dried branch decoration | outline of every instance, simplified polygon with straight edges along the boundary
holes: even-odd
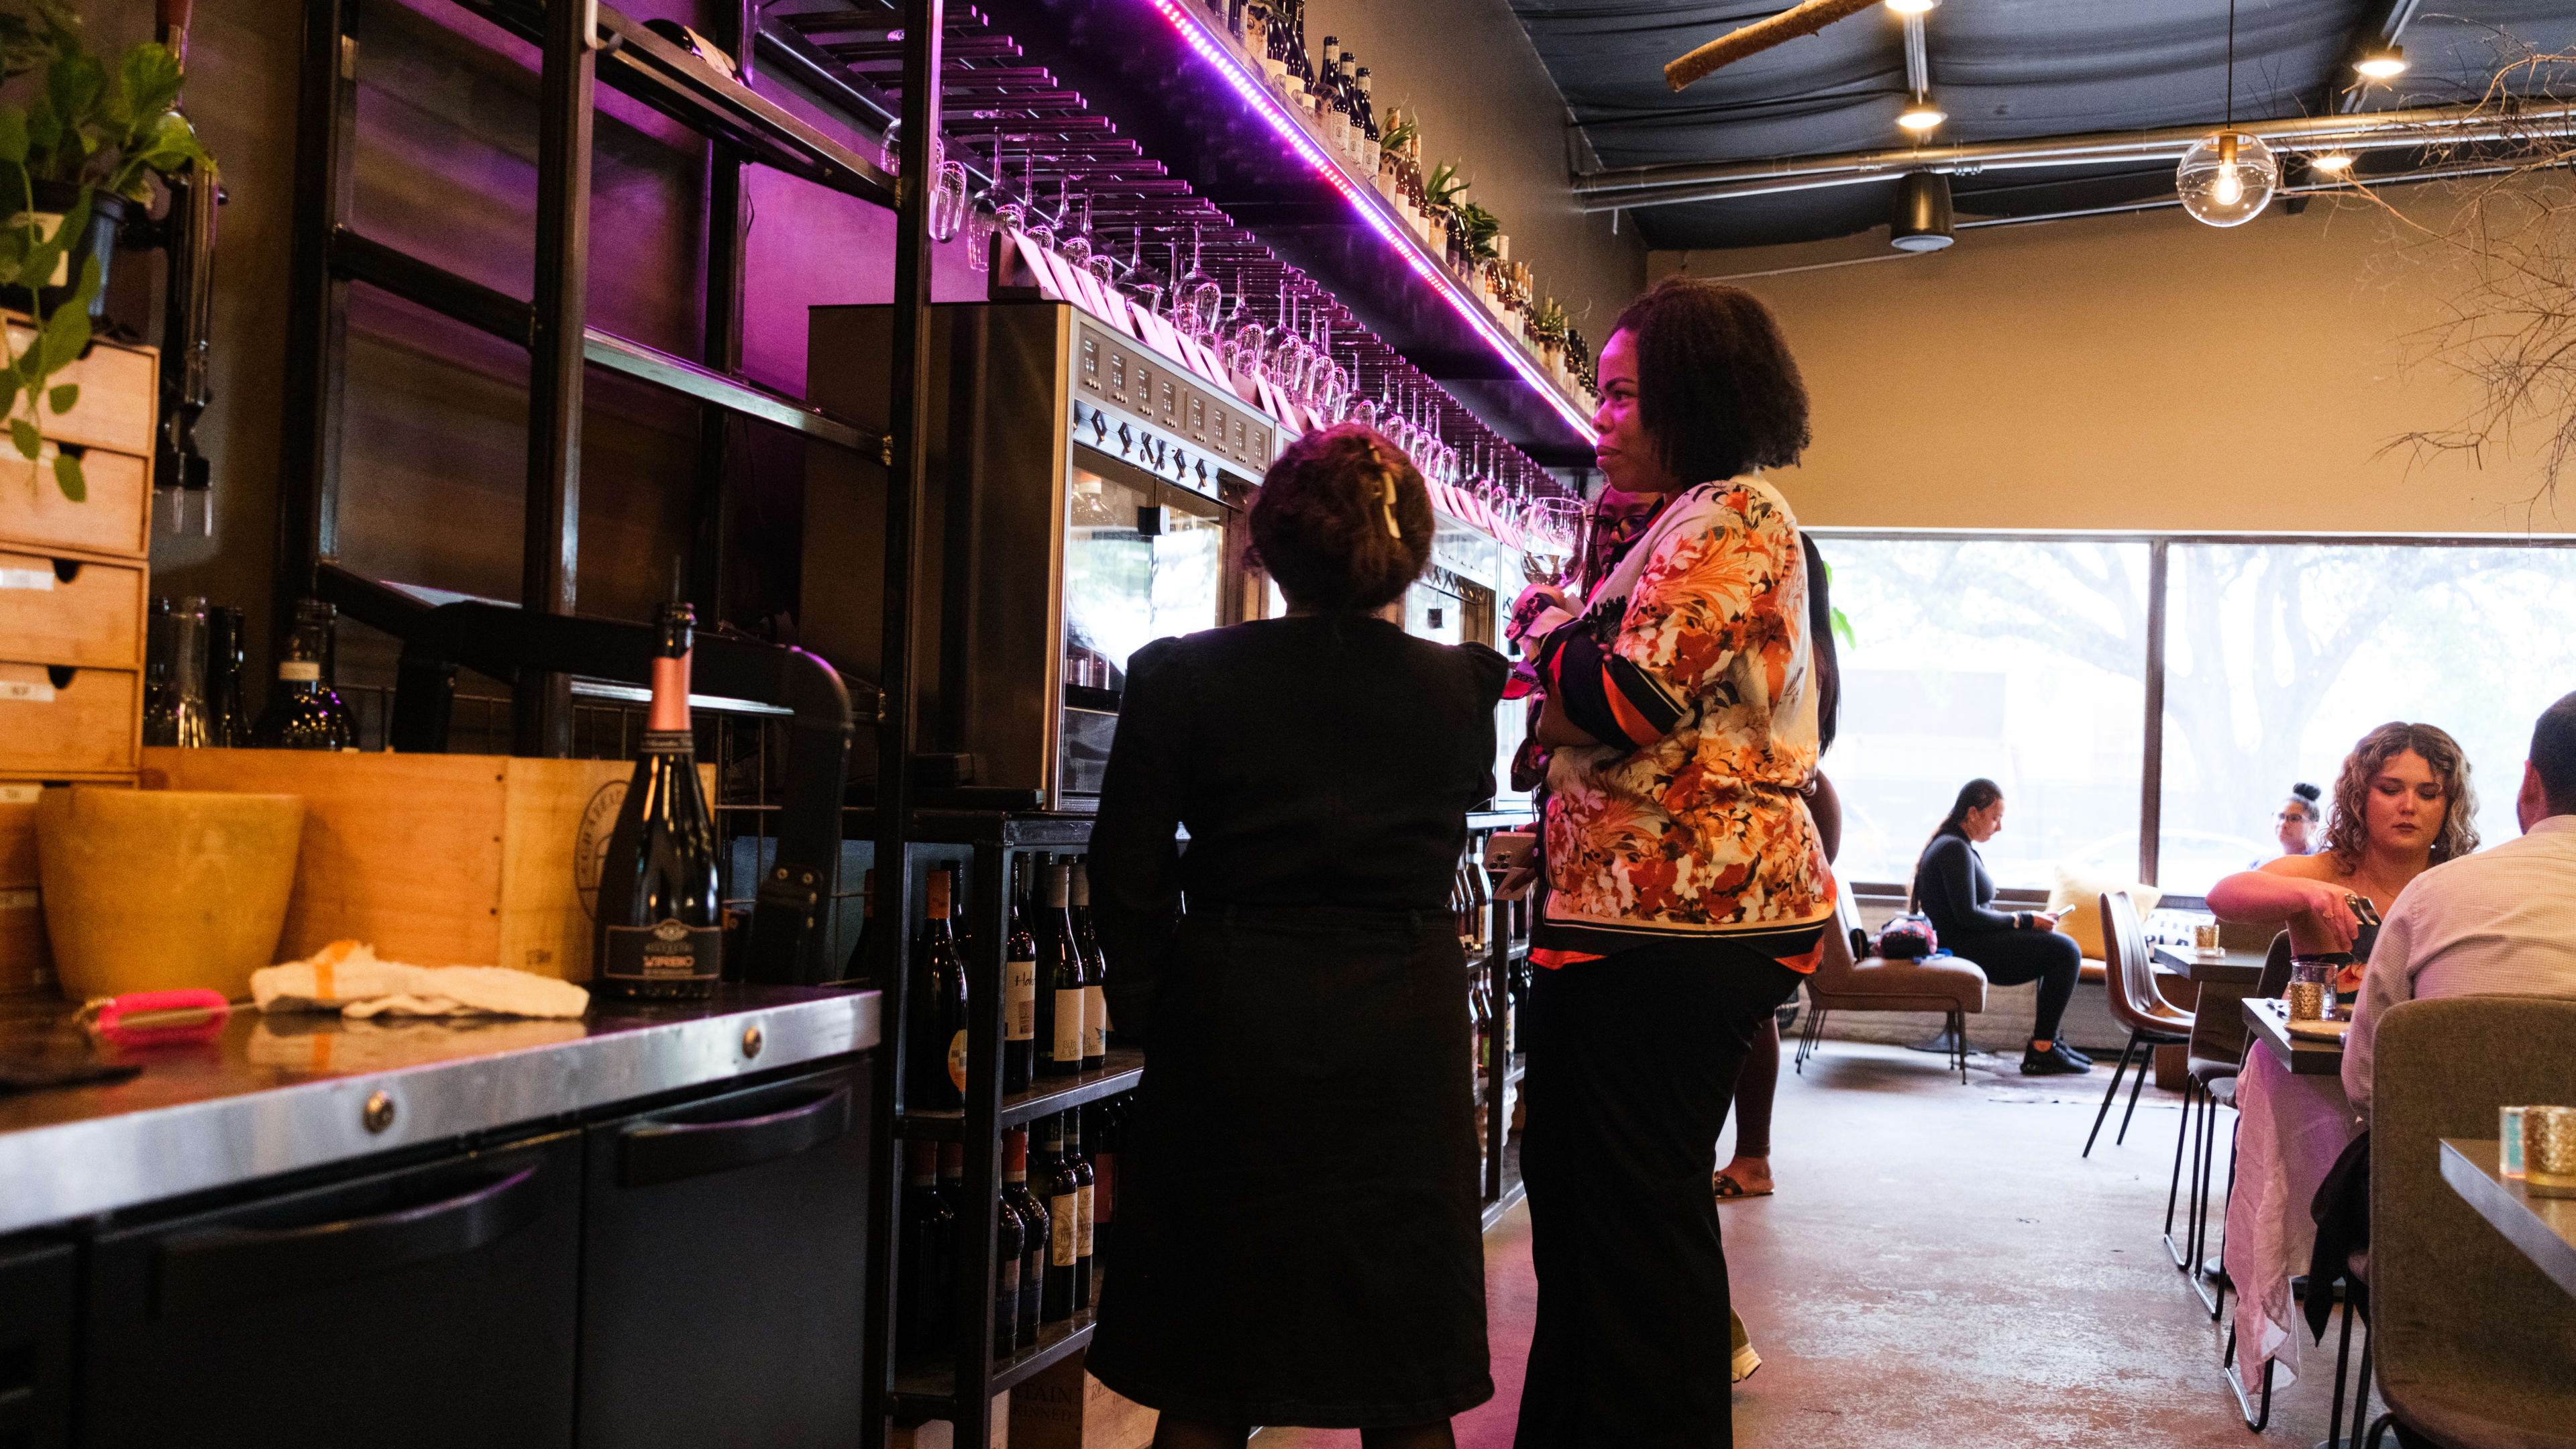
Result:
[[[1677,92],[1730,63],[1816,31],[1875,5],[1880,0],[1805,0],[1791,9],[1733,31],[1692,50],[1663,67],[1669,89]]]

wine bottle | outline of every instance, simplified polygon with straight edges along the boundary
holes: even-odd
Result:
[[[1004,1190],[1023,1224],[1023,1253],[1018,1277],[1017,1340],[1024,1347],[1034,1346],[1041,1317],[1041,1299],[1051,1241],[1051,1221],[1046,1208],[1029,1189],[1029,1132],[1023,1127],[1004,1132]]]
[[[1334,94],[1334,82],[1338,79],[1335,67],[1338,38],[1328,34],[1322,39],[1321,70],[1316,97],[1319,127],[1328,152],[1339,155],[1347,149],[1347,113]]]
[[[1037,944],[1041,991],[1051,1000],[1052,1029],[1038,1070],[1042,1076],[1072,1076],[1082,1071],[1087,1027],[1087,976],[1071,928],[1068,905],[1069,866],[1053,863],[1044,868],[1044,907],[1039,915]]]
[[[954,1241],[954,1212],[936,1186],[938,1143],[926,1141],[906,1142],[906,1185],[901,1220],[902,1242],[898,1278],[897,1352],[904,1359],[927,1357],[948,1347],[942,1321],[953,1301],[953,1253],[942,1251]]]
[[[176,744],[176,723],[170,684],[174,603],[170,597],[155,595],[148,600],[146,627],[146,661],[143,685],[142,744],[149,746],[170,746]]]
[[[335,690],[331,666],[335,607],[325,602],[306,598],[296,604],[295,621],[284,657],[279,660],[270,702],[254,729],[253,740],[258,747],[318,750],[340,750],[356,748],[354,721]]]
[[[935,866],[928,872],[926,909],[915,951],[915,964],[910,985],[912,1027],[906,1047],[909,1083],[907,1106],[913,1110],[957,1110],[963,1107],[967,1068],[967,999],[962,958],[952,934],[950,911],[953,879],[951,866]]]
[[[1019,1278],[1027,1228],[1006,1191],[999,1191],[995,1203],[995,1265],[992,1322],[992,1352],[996,1361],[1007,1358],[1022,1346],[1018,1337]]]
[[[1109,1026],[1105,994],[1106,965],[1093,931],[1086,862],[1078,857],[1070,866],[1068,921],[1077,955],[1083,966],[1085,1019],[1082,1053],[1084,1070],[1093,1071],[1104,1068]]]
[[[964,1160],[962,1143],[946,1142],[938,1145],[936,1190],[944,1212],[938,1220],[940,1236],[933,1244],[939,1258],[936,1287],[941,1297],[933,1319],[938,1329],[938,1351],[952,1353],[958,1336],[967,1330],[959,1314],[959,1293],[964,1274],[961,1254],[967,1206],[964,1195]]]
[[[251,724],[243,703],[246,626],[244,610],[219,605],[211,610],[208,637],[208,671],[209,743],[218,747],[239,748],[249,744]]]
[[[1094,1183],[1093,1214],[1094,1258],[1092,1282],[1095,1303],[1100,1298],[1117,1209],[1118,1171],[1125,1133],[1126,1107],[1123,1095],[1098,1102],[1090,1108],[1092,1124],[1084,1139],[1090,1144]]]
[[[694,612],[685,602],[661,605],[652,675],[652,697],[637,759],[603,859],[594,939],[593,990],[628,999],[704,999],[711,996],[722,969],[722,931],[717,838],[695,763],[688,702]],[[306,629],[299,610],[298,637]]]
[[[1027,862],[1024,858],[1014,861],[1005,969],[1004,1091],[1024,1091],[1032,1085],[1036,1062],[1037,948],[1027,920],[1026,903]]]
[[[1075,1266],[1073,1284],[1074,1305],[1077,1310],[1090,1308],[1096,1301],[1093,1291],[1096,1243],[1094,1225],[1096,1174],[1082,1152],[1082,1112],[1077,1109],[1063,1113],[1064,1153],[1076,1184]]]
[[[1050,1251],[1042,1282],[1041,1315],[1046,1322],[1063,1321],[1073,1314],[1080,1183],[1063,1153],[1061,1116],[1042,1119],[1037,1130],[1037,1151],[1044,1174],[1044,1196],[1050,1224]]]

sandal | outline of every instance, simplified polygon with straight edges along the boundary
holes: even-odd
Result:
[[[1720,1202],[1743,1200],[1773,1195],[1773,1189],[1765,1189],[1758,1192],[1749,1192],[1722,1169],[1714,1174],[1713,1187],[1714,1197]]]

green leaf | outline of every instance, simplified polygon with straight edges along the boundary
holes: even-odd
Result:
[[[166,46],[149,42],[135,46],[122,58],[108,104],[111,123],[125,129],[146,122],[170,109],[181,93],[182,73],[179,57]]]
[[[43,374],[49,375],[76,360],[92,340],[92,321],[87,308],[100,287],[101,275],[97,258],[93,255],[83,259],[79,283],[71,299],[64,302],[47,318],[42,328],[41,349]]]
[[[1837,606],[1830,611],[1832,633],[1845,647],[1857,649],[1858,645],[1856,633],[1843,611]]]
[[[78,243],[86,230],[91,204],[90,192],[84,188],[74,206],[50,236],[43,237],[27,248],[18,274],[21,285],[48,286],[61,256]],[[35,230],[35,223],[31,220],[16,228],[23,236]]]
[[[86,484],[79,460],[69,453],[58,453],[54,460],[53,469],[59,489],[67,500],[78,503],[86,500]]]
[[[13,77],[36,69],[48,62],[53,54],[51,43],[38,33],[32,23],[25,17],[14,14],[0,14],[0,78]]]
[[[25,109],[20,107],[10,107],[0,111],[0,158],[14,166],[23,166],[27,160],[29,147],[28,118]]]
[[[22,456],[31,461],[38,459],[41,449],[41,439],[35,424],[26,419],[13,417],[9,420],[12,439]]]
[[[47,409],[57,416],[69,413],[77,404],[80,390],[78,384],[63,384],[52,388],[47,397]]]

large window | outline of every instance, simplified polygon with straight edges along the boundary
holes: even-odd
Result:
[[[1839,739],[1823,765],[1844,805],[1846,824],[1839,869],[1854,881],[1909,883],[1921,847],[1967,780],[1991,777],[2006,791],[2005,828],[1982,852],[2000,886],[2047,888],[2055,862],[2109,856],[2119,870],[2134,870],[2141,781],[2149,548],[2147,544],[2013,540],[1875,540],[1820,537],[1834,600],[1853,632],[1842,648],[1843,699]]]
[[[2342,758],[2363,732],[2395,718],[2437,724],[2458,739],[2471,760],[2481,834],[2490,844],[2516,834],[2513,803],[2532,722],[2542,707],[2576,687],[2576,547],[2242,541],[1820,536],[1837,605],[1848,622],[1842,736],[1824,764],[1846,804],[1843,872],[1857,882],[1907,883],[1920,845],[1963,781],[1982,774],[2001,783],[2008,801],[2004,831],[1982,852],[2001,886],[2047,888],[2061,863],[2100,879],[2137,871],[2144,780],[2160,781],[2154,880],[2170,895],[2201,895],[2220,877],[2274,855],[2272,816],[2295,779],[2331,790]],[[2143,730],[2146,679],[2160,667],[2166,696],[2160,750]],[[2163,609],[2162,658],[2151,655],[2149,619]],[[2152,588],[2156,553],[2165,555],[2163,599]]]

